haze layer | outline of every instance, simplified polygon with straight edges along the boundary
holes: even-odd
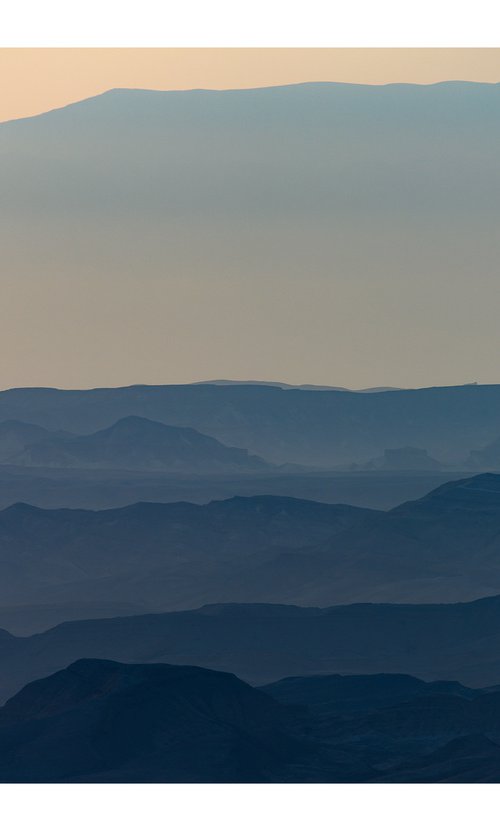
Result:
[[[500,303],[497,280],[500,191],[500,85],[451,82],[433,86],[314,84],[252,90],[170,92],[114,91],[46,115],[0,125],[1,243],[5,280],[0,326],[2,353],[17,348],[0,376],[0,387],[28,385],[86,386],[189,381],[217,377],[257,378],[363,387],[384,384],[414,386],[496,380],[497,323]]]

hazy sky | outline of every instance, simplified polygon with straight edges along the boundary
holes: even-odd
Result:
[[[2,300],[0,307],[0,387],[27,386],[92,387],[139,383],[181,383],[210,378],[249,378],[358,387],[383,385],[422,386],[498,381],[500,222],[500,86],[461,84],[432,87],[384,87],[322,86],[229,93],[111,93],[40,118],[0,126],[0,233]],[[498,82],[499,50],[119,50],[0,50],[0,73],[7,79],[0,101],[5,119],[29,115],[115,87],[232,88],[316,80],[371,82],[432,82],[456,78]]]
[[[367,84],[380,84],[396,82],[429,83],[453,79],[500,83],[500,49],[307,49],[174,49],[91,49],[7,49],[0,49],[0,76],[3,80],[0,98],[0,121],[36,114],[117,87],[160,89],[225,88],[255,87],[311,81],[336,81]]]

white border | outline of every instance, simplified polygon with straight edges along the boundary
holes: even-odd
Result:
[[[0,46],[103,47],[123,46],[164,47],[237,47],[268,46],[337,47],[496,47],[500,46],[500,7],[497,0],[477,0],[473,3],[462,0],[355,0],[252,0],[176,0],[143,0],[136,2],[128,0],[11,0],[4,0],[1,17]]]
[[[216,785],[75,785],[0,786],[3,825],[10,832],[109,832],[192,832],[298,832],[331,830],[337,832],[467,832],[472,829],[486,830],[495,828],[498,786],[477,785]]]

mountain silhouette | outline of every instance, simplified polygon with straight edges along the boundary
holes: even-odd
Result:
[[[500,385],[475,385],[380,392],[368,395],[346,391],[283,389],[271,386],[194,384],[190,385],[138,386],[97,390],[60,390],[48,388],[22,388],[0,392],[0,421],[13,419],[35,423],[51,430],[61,429],[79,434],[87,434],[107,428],[120,419],[133,415],[183,427],[190,427],[227,445],[245,448],[275,464],[293,463],[324,468],[340,465],[363,464],[369,459],[382,455],[386,448],[408,446],[425,448],[431,456],[445,463],[463,463],[464,449],[484,446],[498,437],[498,411],[500,407]]]
[[[492,290],[500,256],[499,214],[500,85],[454,81],[434,85],[312,83],[240,90],[115,90],[36,116],[0,125],[0,191],[7,210],[0,226],[1,265],[10,285],[2,333],[22,369],[29,357],[29,377],[64,386],[93,378],[93,383],[214,377],[213,381],[84,389],[16,388],[0,391],[0,783],[497,783],[500,775],[500,383],[410,388],[415,383],[494,377],[497,325]],[[384,371],[370,383],[401,382],[405,387],[341,387],[303,382],[309,366],[310,380],[368,384],[370,367]]]
[[[237,564],[247,560],[251,568],[283,548],[311,545],[326,540],[373,513],[366,509],[269,496],[217,500],[204,506],[187,503],[148,504],[144,503],[101,512],[74,510],[46,510],[23,504],[16,504],[0,512],[0,606],[23,605],[25,624],[29,621],[29,605],[62,605],[64,612],[57,620],[65,620],[72,602],[81,616],[87,617],[95,604],[102,610],[107,604],[111,614],[116,614],[116,604],[124,604],[143,611],[198,606],[208,600],[216,601],[228,574],[239,571]]]
[[[500,569],[496,555],[500,538],[500,474],[483,474],[446,483],[424,497],[384,512],[270,496],[237,498],[200,505],[186,503],[134,505],[105,511],[48,510],[17,504],[0,512],[0,625],[8,626],[9,610],[16,618],[16,607],[22,606],[26,633],[37,628],[37,620],[55,623],[69,618],[116,615],[120,608],[131,612],[181,610],[209,603],[276,603],[326,607],[341,603],[389,602],[426,603],[466,601],[500,593]],[[45,618],[40,604],[50,612]]]
[[[448,678],[467,686],[490,686],[500,684],[500,595],[468,603],[448,604],[358,604],[322,608],[251,604],[208,605],[197,610],[66,622],[44,632],[26,637],[18,637],[5,633],[0,638],[0,698],[4,701],[28,682],[63,668],[73,661],[87,656],[125,662],[159,662],[197,665],[235,674],[249,683],[263,685],[286,677],[325,674],[410,674],[429,682]],[[338,691],[339,685],[334,681],[326,684],[342,698],[359,698],[359,693]],[[322,681],[312,679],[305,691],[321,690]],[[381,699],[376,690],[370,696]]]
[[[189,666],[123,664],[93,659],[83,659],[54,674],[27,685],[0,709],[0,782],[465,782],[499,782],[500,774],[500,694],[482,690],[469,690],[443,681],[440,688],[410,677],[342,678],[343,686],[363,691],[363,700],[354,711],[342,710],[335,688],[325,691],[321,710],[314,705],[315,692],[306,679],[296,681],[303,693],[300,706],[284,700],[279,685],[260,692],[232,675]],[[387,697],[380,700],[381,685]],[[403,684],[407,698],[401,696]]]
[[[299,470],[291,466],[269,466],[260,471],[243,470],[223,473],[180,473],[163,469],[135,470],[115,468],[32,467],[2,463],[0,467],[0,511],[18,501],[44,508],[65,508],[100,510],[121,507],[139,502],[172,502],[187,501],[200,504],[242,496],[274,495],[334,504],[346,504],[379,510],[391,509],[405,501],[418,499],[445,482],[470,475],[472,469],[441,471],[362,471],[343,468],[335,471]]]
[[[383,392],[400,389],[395,387],[375,387],[365,388],[353,391],[348,388],[335,386],[307,384],[292,384],[276,381],[248,380],[211,379],[206,381],[196,382],[193,384],[224,385],[246,385],[269,386],[278,387],[284,389],[319,390],[329,390],[355,392],[364,393]]]
[[[486,595],[494,595],[500,591],[500,571],[497,557],[500,535],[500,474],[481,474],[474,477],[446,483],[419,500],[405,503],[387,512],[378,512],[328,541],[306,549],[281,552],[250,570],[243,564],[238,573],[228,577],[225,600],[273,602],[326,606],[330,604],[374,601],[393,602],[437,602],[466,601]]]
[[[376,709],[388,707],[406,702],[411,699],[439,694],[444,694],[472,698],[477,695],[477,691],[463,686],[456,682],[443,681],[427,682],[407,674],[375,674],[369,675],[351,675],[331,674],[292,677],[286,678],[262,687],[265,692],[284,704],[304,706],[316,714],[324,716],[347,715],[357,712],[370,712]]]
[[[0,782],[34,781],[39,782],[83,781],[128,782],[224,782],[273,781],[273,771],[286,774],[287,761],[299,757],[300,745],[280,730],[285,722],[280,707],[274,700],[230,675],[194,667],[174,667],[167,665],[128,665],[92,660],[80,660],[61,672],[27,686],[0,711]]]
[[[209,436],[204,435],[189,427],[175,427],[138,416],[129,416],[121,419],[110,427],[89,435],[64,437],[52,437],[27,445],[16,455],[9,458],[11,464],[31,466],[155,470],[183,473],[223,473],[243,471],[263,471],[271,467],[261,459],[240,448],[228,447]]]

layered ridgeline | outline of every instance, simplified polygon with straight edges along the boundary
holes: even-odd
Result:
[[[170,425],[191,428],[226,445],[243,448],[276,464],[292,463],[320,467],[364,465],[373,458],[375,467],[412,468],[435,467],[433,460],[445,467],[464,466],[472,449],[480,449],[499,438],[500,385],[477,385],[378,392],[367,394],[346,391],[287,389],[264,385],[195,385],[140,386],[114,389],[70,390],[28,388],[0,391],[0,421],[18,420],[53,430],[62,430],[78,434],[88,434],[104,430],[125,417],[136,416]],[[390,449],[400,449],[398,459],[378,461]],[[416,456],[414,448],[433,458]],[[491,460],[483,468],[491,470]]]
[[[500,538],[500,475],[484,474],[442,485],[425,497],[385,512],[269,496],[230,499],[201,505],[187,503],[139,504],[106,511],[46,510],[18,503],[0,513],[0,626],[27,633],[67,619],[149,611],[158,612],[223,602],[258,602],[324,606],[341,603],[385,601],[418,603],[466,601],[500,593],[500,565],[497,557]]]
[[[471,690],[455,682],[439,681],[428,683],[408,675],[373,674],[369,676],[344,676],[292,677],[267,686],[263,690],[283,704],[303,708],[306,714],[304,721],[309,730],[308,738],[325,743],[331,754],[343,750],[346,755],[345,779],[352,778],[352,767],[358,766],[358,779],[370,782],[500,782],[500,695],[497,689]],[[372,769],[363,775],[363,765]]]
[[[67,622],[42,633],[26,637],[18,637],[0,630],[0,697],[3,702],[28,682],[63,668],[79,658],[90,657],[128,662],[159,662],[196,665],[232,673],[253,684],[271,683],[283,677],[318,674],[342,674],[407,673],[429,681],[449,678],[470,686],[488,686],[500,684],[500,595],[468,603],[423,605],[360,604],[320,608],[303,608],[284,605],[215,605],[193,610],[160,614]]]
[[[421,499],[403,504],[387,512],[379,512],[333,538],[308,549],[283,552],[232,580],[231,600],[244,600],[278,601],[302,604],[324,604],[359,601],[417,602],[464,601],[500,592],[500,474],[482,474],[475,477],[444,484]]]
[[[500,692],[468,689],[454,682],[427,684],[409,676],[335,677],[286,679],[263,690],[256,690],[232,675],[189,666],[121,664],[86,658],[51,676],[31,683],[0,709],[0,782],[498,782],[500,778]]]
[[[0,513],[0,627],[17,620],[25,633],[70,618],[135,611],[179,609],[219,600],[226,595],[225,585],[229,577],[273,559],[283,549],[314,545],[325,541],[376,512],[345,505],[331,505],[280,497],[261,496],[215,501],[203,506],[188,503],[138,504],[108,511],[45,510],[22,504],[13,505]]]
[[[386,511],[405,501],[418,499],[451,479],[463,479],[471,471],[372,471],[322,471],[300,470],[295,466],[268,467],[258,472],[246,469],[229,472],[175,472],[161,468],[144,470],[115,468],[31,467],[16,465],[0,464],[0,510],[19,502],[45,508],[69,508],[99,510],[126,506],[139,502],[163,503],[185,501],[199,503],[228,499],[236,495],[251,497],[265,494],[335,504],[340,503]]]
[[[127,416],[107,428],[88,435],[76,436],[58,431],[50,431],[27,423],[11,421],[0,423],[0,462],[15,466],[55,468],[148,470],[175,473],[206,473],[262,472],[274,468],[262,459],[239,448],[228,447],[209,436],[200,433],[192,428],[172,426],[135,416]]]

